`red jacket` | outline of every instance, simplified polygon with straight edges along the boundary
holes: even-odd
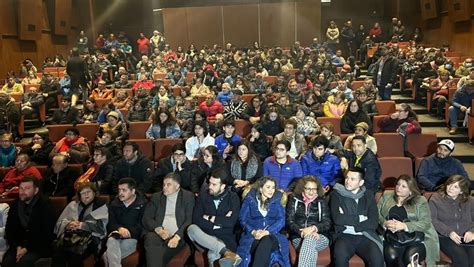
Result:
[[[137,90],[140,86],[141,87],[145,89],[150,89],[154,86],[154,82],[150,80],[145,80],[147,81],[138,81],[134,84],[132,88],[133,90]]]
[[[41,174],[37,168],[33,166],[28,166],[27,168],[22,171],[18,171],[15,167],[7,172],[3,180],[0,184],[0,193],[6,192],[5,191],[19,186],[20,182],[24,177],[29,176],[33,176],[40,180],[42,180],[42,178]],[[17,197],[18,195],[18,188],[15,188],[17,189],[10,190],[8,194],[8,197]]]
[[[148,54],[149,50],[150,43],[148,38],[144,37],[143,39],[139,38],[137,41],[138,50],[140,54]]]
[[[214,120],[216,115],[219,113],[223,113],[224,109],[223,105],[219,102],[215,100],[209,107],[206,103],[206,101],[201,102],[199,105],[199,109],[203,110],[205,113],[207,117],[208,121],[213,120]]]

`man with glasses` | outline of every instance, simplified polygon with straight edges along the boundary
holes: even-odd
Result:
[[[298,179],[302,177],[303,173],[300,163],[289,155],[290,146],[291,146],[290,142],[286,140],[279,140],[275,142],[274,151],[274,156],[271,156],[266,159],[263,164],[263,176],[270,176],[277,181],[277,187],[286,191],[290,191],[290,185]]]
[[[181,143],[173,145],[172,150],[172,154],[160,160],[156,169],[155,170],[153,181],[154,180],[153,191],[158,192],[162,190],[163,179],[167,174],[171,173],[175,173],[179,175],[181,179],[180,185],[183,189],[187,190],[191,190],[191,177],[190,179],[191,164],[185,155],[186,154],[186,150],[185,146]]]
[[[290,143],[289,156],[295,159],[299,159],[302,154],[307,150],[307,143],[305,137],[301,134],[296,132],[297,126],[297,122],[293,119],[289,119],[284,122],[284,131],[276,135],[274,139],[273,146],[275,147],[276,142],[282,140],[286,140]]]
[[[195,204],[193,214],[193,223],[187,229],[188,235],[198,248],[203,248],[207,250],[207,255],[210,266],[214,266],[214,262],[219,259],[219,266],[235,266],[239,264],[241,259],[235,252],[237,248],[236,237],[233,230],[239,219],[240,204],[240,200],[237,194],[231,190],[230,186],[228,186],[230,177],[224,168],[213,170],[208,180],[208,190],[202,192],[198,197]]]

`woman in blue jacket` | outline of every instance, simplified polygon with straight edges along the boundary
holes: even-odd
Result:
[[[272,177],[264,176],[258,180],[245,197],[240,212],[240,223],[243,229],[243,233],[237,251],[238,255],[242,258],[241,267],[254,266],[262,267],[277,264],[283,267],[290,267],[288,241],[284,235],[280,234],[280,230],[285,226],[285,214],[286,194],[276,189],[276,182]]]
[[[146,138],[153,140],[160,138],[179,138],[181,135],[181,130],[176,122],[175,118],[171,114],[168,110],[162,109],[158,109],[155,113],[153,119],[153,123],[149,127],[146,132]]]

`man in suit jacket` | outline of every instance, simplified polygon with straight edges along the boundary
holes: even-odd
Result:
[[[5,238],[9,244],[9,248],[5,254],[3,259],[2,266],[11,267],[27,267],[34,266],[36,261],[40,258],[49,257],[51,253],[52,243],[54,239],[53,231],[55,224],[55,218],[52,206],[50,200],[42,195],[39,191],[40,181],[34,177],[28,177],[23,178],[19,186],[19,198],[13,202],[7,221],[5,232]]]
[[[166,266],[171,259],[184,248],[185,244],[184,237],[184,230],[191,224],[194,204],[194,195],[189,191],[180,188],[180,176],[175,173],[171,173],[165,176],[163,183],[163,191],[153,194],[152,198],[145,210],[143,221],[144,228],[146,232],[144,242],[147,266],[151,267],[160,266]]]

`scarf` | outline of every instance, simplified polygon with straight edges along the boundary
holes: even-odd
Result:
[[[66,138],[62,139],[64,140],[59,141],[60,145],[59,146],[58,153],[64,152],[68,152],[70,147],[76,142],[78,141],[79,137],[77,137],[70,141],[69,140],[68,142]]]
[[[305,193],[305,192],[302,193],[303,199],[303,201],[305,205],[305,214],[308,215],[309,211],[310,204],[315,200],[317,199],[317,195],[313,197],[308,197]],[[321,211],[318,212],[321,213]]]
[[[245,177],[242,177],[242,166],[243,164],[241,160],[232,160],[231,163],[231,174],[234,179],[237,179],[248,180],[256,176],[257,172],[259,166],[257,158],[253,156],[248,159],[246,168]]]
[[[93,182],[95,177],[97,174],[100,168],[100,165],[93,163],[85,173],[78,178],[77,179],[74,184],[74,188],[77,190],[79,186],[83,183],[89,182]]]

